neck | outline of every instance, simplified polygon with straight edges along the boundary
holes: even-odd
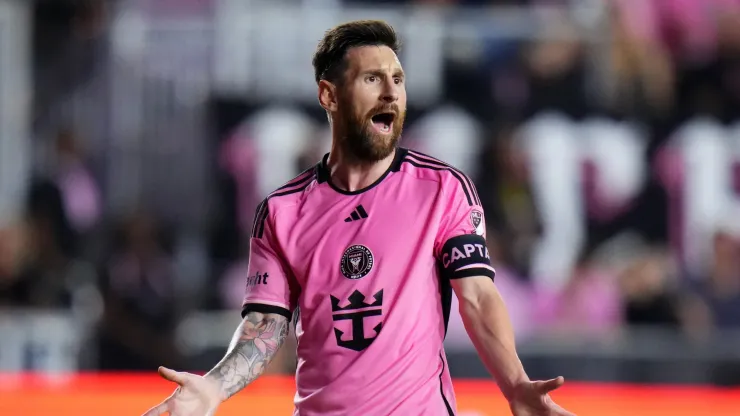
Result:
[[[384,159],[374,162],[365,162],[357,160],[346,152],[335,140],[332,144],[332,146],[327,163],[327,167],[330,173],[330,177],[333,185],[343,190],[352,192],[366,188],[376,182],[390,167],[393,162],[397,149]]]

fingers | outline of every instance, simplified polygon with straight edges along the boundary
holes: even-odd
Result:
[[[168,412],[169,410],[169,398],[164,401],[158,405],[148,410],[143,416],[159,416],[164,414]]]
[[[544,381],[537,382],[537,388],[543,393],[548,393],[560,387],[564,384],[564,378],[561,376],[557,377],[557,378]]]
[[[559,416],[577,416],[573,413],[568,411],[559,405],[552,401],[552,399],[549,399],[549,406],[552,411],[554,411],[554,415]]]
[[[555,405],[555,408],[557,416],[575,416],[577,415],[573,413],[566,410],[560,406],[559,405]]]
[[[182,385],[185,383],[186,379],[183,374],[173,370],[160,366],[158,369],[158,373],[164,378],[169,381],[177,383],[178,385]]]

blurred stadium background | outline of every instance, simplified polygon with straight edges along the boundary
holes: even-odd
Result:
[[[316,99],[310,57],[324,30],[343,21],[362,18],[385,19],[399,30],[405,46],[400,58],[408,75],[409,109],[403,144],[444,159],[473,176],[485,208],[498,285],[509,305],[525,366],[533,378],[563,375],[574,383],[555,395],[573,410],[586,415],[740,415],[740,113],[740,0],[0,0],[0,414],[136,414],[165,396],[172,387],[150,374],[160,364],[191,371],[208,370],[222,355],[239,317],[251,217],[259,200],[328,151],[329,133]],[[453,314],[446,342],[452,375],[458,377],[461,415],[507,414],[500,396],[483,369],[457,315]],[[289,344],[269,370],[274,374],[230,403],[224,414],[243,414],[291,412],[293,357]]]

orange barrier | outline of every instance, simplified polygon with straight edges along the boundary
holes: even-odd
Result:
[[[149,407],[157,403],[172,392],[172,384],[154,375],[77,374],[65,377],[55,377],[27,375],[0,375],[0,415],[40,415],[49,416],[70,415],[79,416],[92,415],[123,416],[140,415]],[[629,386],[574,383],[567,384],[554,394],[554,399],[580,416],[740,416],[740,389],[715,389],[704,387]],[[294,383],[290,377],[264,377],[225,404],[217,416],[268,415],[291,415]],[[458,400],[458,416],[488,416],[509,415],[508,407],[492,381],[457,380],[455,384]]]

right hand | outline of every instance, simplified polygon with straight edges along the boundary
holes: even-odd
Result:
[[[514,416],[574,416],[576,415],[566,410],[558,405],[550,398],[549,393],[563,386],[564,380],[563,376],[558,378],[545,381],[527,381],[518,385],[510,402],[510,408]]]
[[[156,406],[147,411],[143,416],[157,416],[168,414],[171,416],[214,416],[216,411],[222,400],[219,386],[204,377],[189,373],[183,372],[179,372],[159,366],[158,373],[167,380],[177,383],[179,386],[172,395]]]

